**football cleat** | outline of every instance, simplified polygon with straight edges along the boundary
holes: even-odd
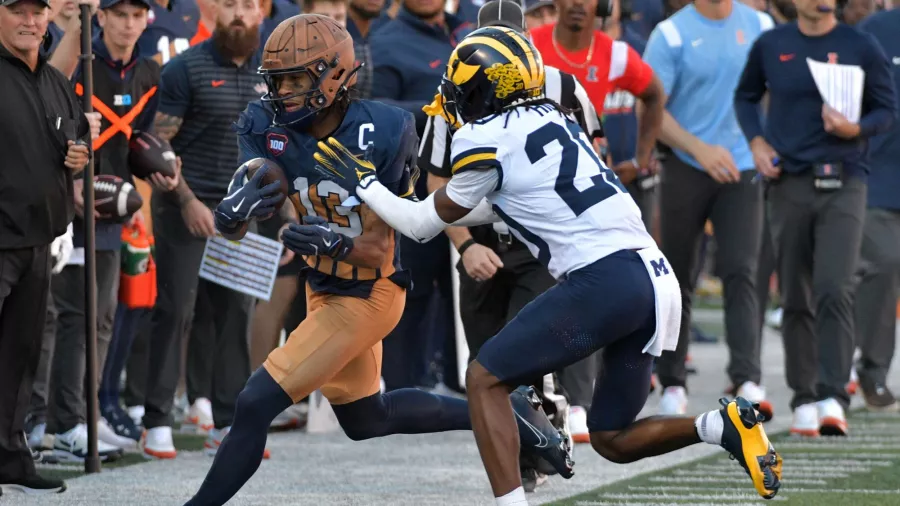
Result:
[[[572,458],[572,442],[565,430],[561,430],[554,427],[544,412],[539,398],[533,387],[520,386],[509,396],[514,412],[520,437],[521,451],[525,454],[531,454],[545,461],[561,476],[569,480],[574,474],[574,462]],[[539,472],[542,466],[538,466]]]
[[[730,459],[738,461],[751,478],[757,492],[765,499],[773,499],[781,486],[782,464],[782,457],[776,453],[762,426],[763,416],[758,411],[756,406],[742,397],[736,397],[732,402],[723,397],[719,401],[722,406],[720,411],[724,424],[721,446],[731,454]]]

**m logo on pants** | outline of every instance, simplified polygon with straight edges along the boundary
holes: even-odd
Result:
[[[650,262],[654,270],[656,277],[660,277],[661,275],[665,275],[670,274],[665,262],[665,258],[661,258],[658,260],[651,260]]]

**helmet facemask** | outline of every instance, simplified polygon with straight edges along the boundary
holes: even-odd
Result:
[[[348,92],[348,84],[363,65],[354,66],[345,76],[334,76],[335,69],[339,67],[339,56],[335,56],[330,62],[322,58],[315,60],[304,66],[269,70],[260,68],[259,72],[262,76],[268,89],[268,93],[261,98],[262,102],[270,103],[276,113],[273,122],[273,126],[292,126],[302,128],[308,127],[320,113],[336,102]],[[305,91],[298,92],[284,96],[279,95],[283,80],[297,73],[303,77]],[[341,85],[332,100],[322,91],[328,79],[343,78]],[[298,110],[288,111],[286,103],[301,97],[303,104]]]

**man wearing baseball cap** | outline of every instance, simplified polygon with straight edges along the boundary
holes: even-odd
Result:
[[[72,174],[82,171],[88,160],[88,147],[75,142],[89,140],[89,125],[67,79],[48,63],[41,49],[49,21],[49,2],[45,0],[0,0],[0,89],[5,90],[0,96],[0,150],[5,158],[0,176],[0,281],[0,435],[0,491],[15,489],[30,492],[58,492],[66,489],[63,481],[45,479],[36,474],[33,455],[27,446],[23,429],[40,351],[50,280],[50,246],[56,237],[64,234],[72,218]]]
[[[557,22],[557,10],[553,0],[524,0],[523,4],[526,23],[528,30],[532,30],[537,27],[548,24]]]
[[[134,46],[148,24],[149,0],[102,0],[97,17],[102,32],[93,40],[93,101],[102,118],[100,135],[93,143],[97,175],[112,175],[134,184],[128,163],[129,141],[132,131],[151,130],[156,107],[156,93],[160,70],[157,63],[148,58],[139,58]],[[83,349],[85,345],[84,304],[84,265],[70,264],[54,277],[52,289],[58,320],[50,383],[55,393],[47,429],[56,435],[53,448],[59,459],[79,461],[87,456],[86,410],[83,391],[85,368]],[[107,361],[107,350],[112,349],[117,356],[126,351],[125,346],[111,346],[113,321],[117,305],[122,224],[97,216],[95,241],[97,289],[97,355],[100,372],[107,373],[107,366],[125,359]],[[120,457],[123,447],[136,447],[141,433],[118,404],[101,395],[101,418],[98,429],[98,451],[101,461],[110,461]],[[83,248],[83,179],[75,179],[75,203],[74,244],[76,251]],[[151,182],[163,191],[173,188],[178,180],[167,181],[158,173]],[[80,74],[74,76],[76,94],[81,95]],[[117,385],[120,368],[111,381]]]

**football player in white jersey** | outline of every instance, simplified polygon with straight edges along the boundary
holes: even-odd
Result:
[[[562,368],[604,348],[602,375],[597,380],[588,425],[594,450],[611,462],[626,463],[704,442],[723,446],[747,471],[758,494],[772,499],[780,487],[782,461],[764,433],[756,407],[743,398],[720,400],[721,408],[695,417],[650,417],[635,421],[648,396],[653,358],[677,345],[681,314],[680,288],[668,262],[646,231],[638,208],[612,171],[596,157],[583,130],[567,120],[559,106],[543,97],[544,70],[539,54],[527,39],[507,28],[489,27],[474,31],[459,43],[450,57],[442,85],[445,113],[453,124],[457,117],[463,125],[454,135],[451,147],[452,171],[450,182],[420,203],[400,199],[379,183],[371,163],[352,154],[332,138],[318,143],[317,167],[382,217],[392,228],[417,241],[428,241],[448,226],[469,226],[502,220],[560,282],[527,306],[481,349],[467,371],[466,385],[476,441],[498,505],[527,505],[520,479],[516,421],[507,396],[522,381]]]

